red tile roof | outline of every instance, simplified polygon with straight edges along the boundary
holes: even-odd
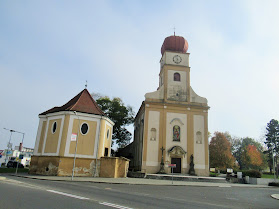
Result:
[[[89,90],[85,89],[82,91],[68,102],[62,106],[58,107],[54,107],[38,115],[46,115],[46,114],[58,112],[63,111],[75,111],[84,113],[88,113],[98,115],[105,115],[105,114],[99,107],[96,102],[92,97],[88,91]]]

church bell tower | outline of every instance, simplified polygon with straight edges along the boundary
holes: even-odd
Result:
[[[189,60],[189,53],[187,53],[188,47],[188,43],[183,37],[177,36],[170,36],[165,39],[163,44],[161,48],[161,52],[162,56],[160,62],[160,82],[159,87],[163,86],[164,90],[164,101],[175,101],[186,102],[189,98],[190,81],[189,77],[190,73]]]

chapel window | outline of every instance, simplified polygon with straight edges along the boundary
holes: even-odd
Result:
[[[55,121],[52,126],[52,133],[54,134],[56,132],[57,126],[57,122]]]
[[[196,143],[198,144],[202,144],[202,134],[199,130],[197,133],[196,131]]]
[[[174,73],[174,81],[180,81],[180,74],[178,73]]]
[[[174,125],[176,126],[173,126],[173,141],[180,141],[180,127],[178,125]]]
[[[88,132],[89,128],[87,123],[83,123],[81,126],[80,130],[83,135],[86,135]]]
[[[110,133],[108,128],[107,133],[107,139],[109,139],[109,135]]]

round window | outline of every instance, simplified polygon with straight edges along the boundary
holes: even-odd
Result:
[[[52,126],[52,133],[55,133],[57,128],[57,122],[55,121]]]
[[[107,131],[107,140],[109,137],[109,128]]]
[[[83,123],[81,126],[81,133],[84,135],[88,133],[88,130],[89,128],[87,123]]]

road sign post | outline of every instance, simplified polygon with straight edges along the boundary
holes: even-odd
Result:
[[[17,161],[16,160],[17,164],[16,170],[15,174],[17,175],[18,167],[19,162]]]
[[[169,167],[171,167],[172,179],[172,185],[173,183],[173,168],[176,168],[176,164],[168,164]]]

